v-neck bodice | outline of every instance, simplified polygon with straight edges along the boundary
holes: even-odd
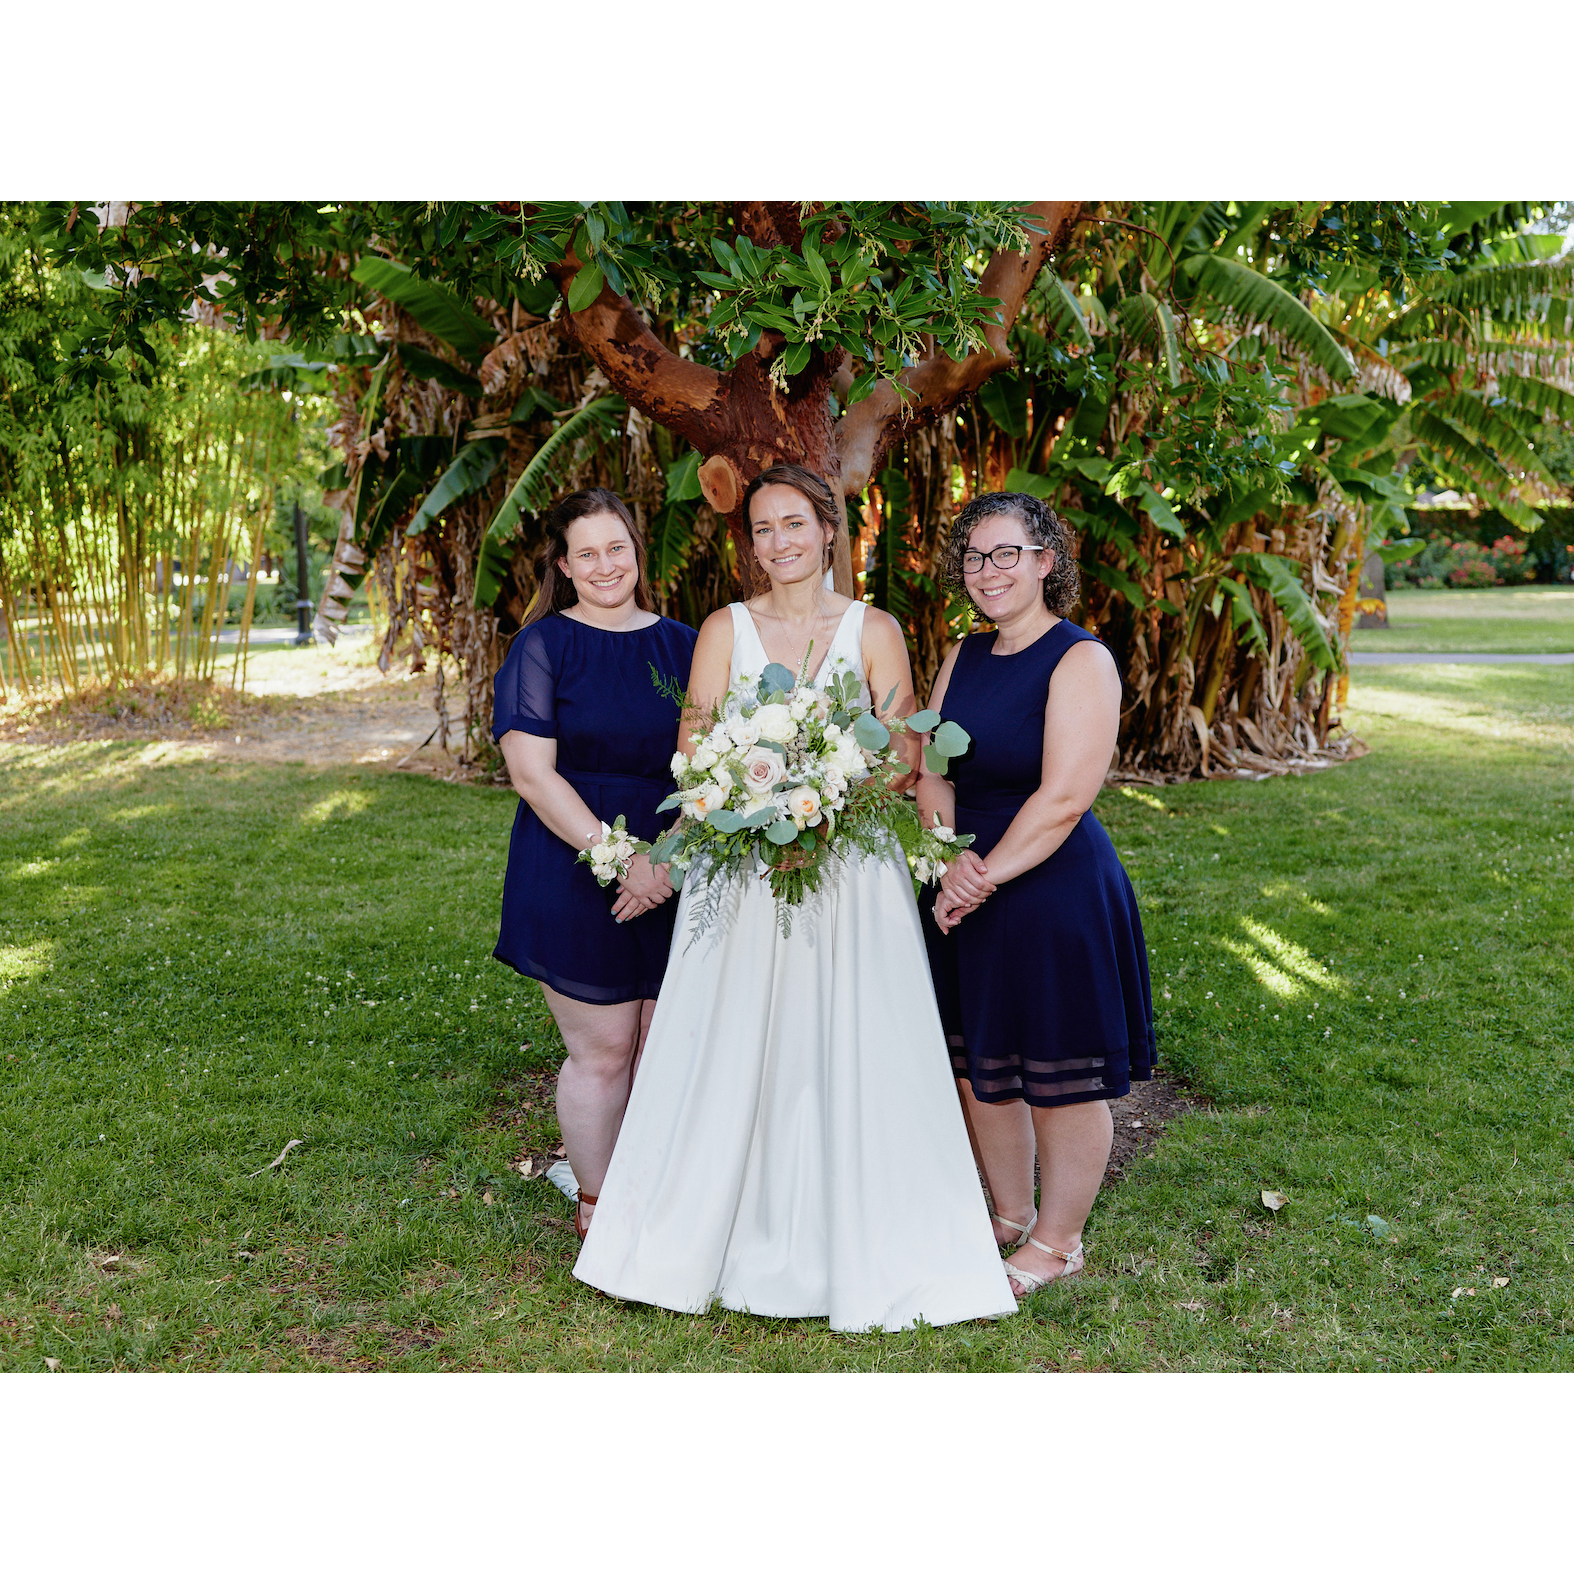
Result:
[[[843,614],[825,656],[812,680],[812,687],[823,688],[825,682],[838,671],[851,670],[860,684],[860,703],[867,704],[869,698],[861,651],[865,604],[855,599]],[[733,621],[733,645],[728,688],[736,690],[743,684],[755,682],[771,660],[764,648],[757,624],[746,605],[736,602],[729,605]]]

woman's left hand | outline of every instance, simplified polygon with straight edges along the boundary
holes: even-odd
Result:
[[[612,909],[614,918],[622,922],[650,911],[670,897],[673,892],[666,865],[651,865],[648,854],[640,853],[632,859],[628,874],[619,884],[620,894]]]
[[[935,901],[933,911],[937,926],[943,934],[950,932],[965,915],[975,910],[981,903],[968,901],[947,891],[942,888]]]
[[[976,906],[994,892],[996,885],[989,877],[987,867],[981,858],[965,848],[948,864],[941,881],[942,890],[955,901]]]

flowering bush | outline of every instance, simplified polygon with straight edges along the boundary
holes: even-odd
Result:
[[[832,860],[856,851],[882,857],[900,849],[917,886],[939,878],[950,855],[972,841],[937,823],[926,828],[913,804],[894,785],[909,769],[891,745],[892,732],[935,732],[925,751],[930,769],[943,775],[948,758],[963,752],[971,741],[961,728],[930,711],[882,722],[872,707],[858,705],[859,682],[842,660],[822,691],[778,664],[769,664],[755,686],[729,693],[710,715],[708,730],[690,734],[694,754],[675,753],[670,764],[678,789],[660,809],[680,808],[680,820],[651,849],[652,862],[669,864],[676,885],[691,867],[708,882],[707,900],[692,905],[696,933],[715,916],[721,878],[763,865],[760,878],[769,878],[784,935],[790,931],[790,909],[819,887]]]
[[[1445,537],[1434,538],[1419,554],[1390,566],[1387,572],[1391,585],[1410,584],[1420,588],[1487,588],[1502,584],[1530,583],[1536,576],[1536,561],[1524,542],[1504,534],[1488,548],[1468,539],[1451,540]]]
[[[1457,588],[1487,588],[1500,583],[1495,566],[1486,550],[1472,542],[1457,542],[1453,547],[1455,562],[1447,574],[1447,583]]]

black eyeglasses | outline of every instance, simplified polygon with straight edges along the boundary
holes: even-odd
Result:
[[[998,546],[988,553],[972,550],[965,551],[962,557],[962,569],[964,574],[975,574],[982,571],[986,557],[997,568],[1003,571],[1012,569],[1018,564],[1021,552],[1041,552],[1047,549],[1041,546],[1025,546],[1012,544]]]

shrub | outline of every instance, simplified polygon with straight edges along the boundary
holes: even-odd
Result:
[[[1488,555],[1499,582],[1506,584],[1525,584],[1536,578],[1537,560],[1529,554],[1526,543],[1505,535],[1492,543]]]

